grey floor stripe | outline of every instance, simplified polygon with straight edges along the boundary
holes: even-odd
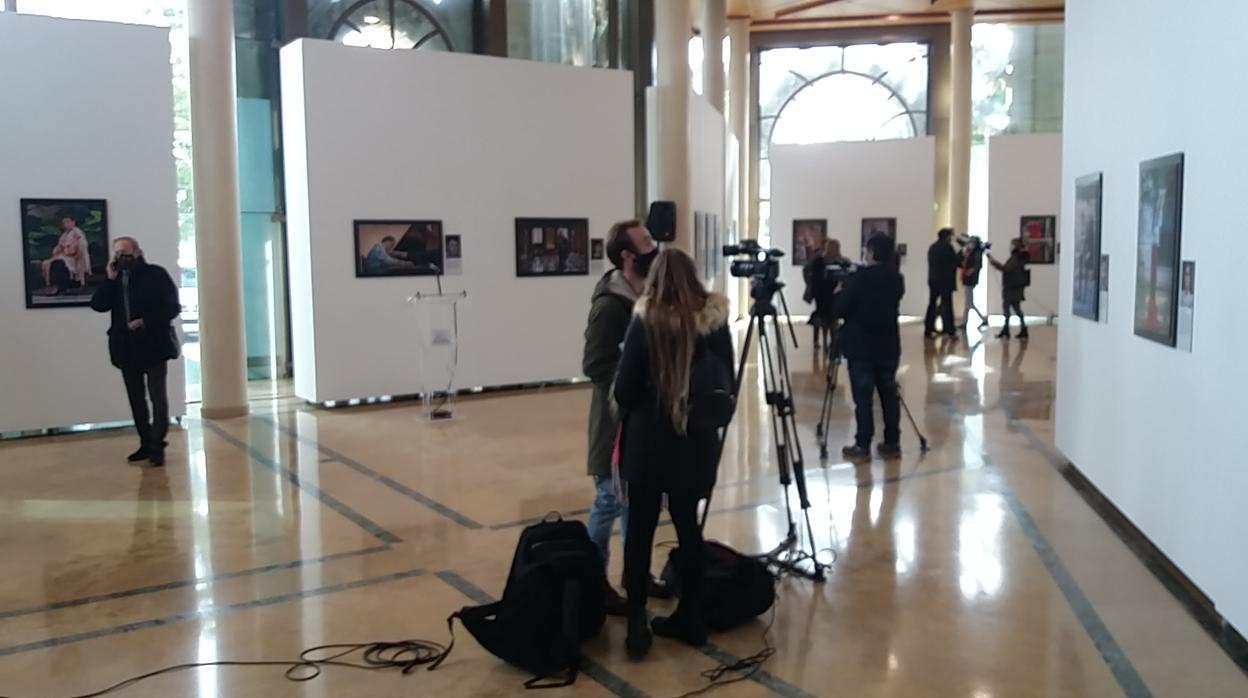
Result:
[[[259,421],[286,434],[297,441],[316,448],[322,453],[394,491],[419,503],[462,526],[471,529],[478,529],[482,527],[478,522],[418,491],[385,475],[342,453],[326,446],[316,440],[305,437],[278,421],[264,416],[252,416],[252,422]]]
[[[1079,621],[1100,653],[1123,692],[1129,698],[1151,698],[1152,693],[1108,628],[1014,491],[997,469],[1000,480],[1000,493],[1036,552],[1047,569]]]
[[[65,645],[100,638],[179,623],[220,616],[226,614],[351,590],[419,576],[426,573],[421,569],[413,569],[361,580],[288,593],[235,604],[214,607],[204,611],[178,614],[42,640],[23,644],[0,647],[0,657]]]
[[[312,496],[385,543],[390,544],[401,542],[399,537],[319,488],[303,482],[297,473],[282,466],[278,462],[262,453],[257,449],[233,436],[210,421],[204,420],[199,422],[207,429],[251,456],[252,461],[285,478],[298,488]]]
[[[629,683],[590,658],[584,657],[582,672],[615,695],[624,698],[651,698],[648,694]],[[497,600],[463,577],[452,571],[441,571],[434,574],[440,579],[476,603],[481,605],[492,603]]]
[[[287,570],[385,551],[390,547],[383,545],[364,549],[331,554],[319,557],[272,564],[199,578],[180,580],[119,591],[54,602],[45,605],[4,611],[0,611],[0,620],[69,608],[189,587],[205,583],[213,583],[271,572]]]

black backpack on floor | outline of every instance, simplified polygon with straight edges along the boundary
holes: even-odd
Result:
[[[580,521],[565,521],[556,516],[525,528],[519,539],[502,599],[492,604],[465,607],[447,619],[450,626],[457,617],[482,647],[503,660],[536,675],[524,684],[526,688],[552,688],[570,685],[575,682],[580,666],[580,643],[599,634],[605,620],[605,568],[600,553],[589,537],[586,526]],[[431,670],[451,652],[449,647]]]
[[[746,623],[767,612],[774,605],[776,578],[760,560],[746,556],[723,544],[713,541],[704,541],[706,566],[703,607],[704,621],[709,631],[725,631]],[[674,548],[660,576],[676,594],[680,595],[680,571],[683,567],[682,548]]]

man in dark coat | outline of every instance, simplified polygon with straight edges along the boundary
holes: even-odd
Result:
[[[108,281],[95,291],[90,305],[97,311],[111,313],[108,341],[111,363],[121,370],[140,443],[140,448],[127,457],[130,462],[146,460],[157,466],[163,465],[169,416],[166,380],[167,362],[178,357],[178,347],[171,321],[181,312],[177,287],[165,269],[146,262],[137,242],[132,238],[120,237],[113,244],[114,257],[107,266]],[[151,411],[147,408],[150,395]]]
[[[608,562],[610,538],[616,519],[624,516],[623,529],[627,528],[627,512],[617,497],[617,486],[612,474],[612,455],[620,419],[612,404],[611,389],[625,336],[632,318],[634,305],[643,288],[650,267],[659,252],[657,244],[640,219],[616,223],[610,230],[606,243],[606,253],[613,266],[598,283],[594,291],[585,336],[582,370],[594,385],[589,417],[588,474],[593,478],[596,494],[589,513],[588,526],[591,537],[603,556],[604,564]],[[607,586],[608,612],[620,616],[627,611],[625,601],[615,590]]]
[[[877,236],[868,241],[867,266],[850,277],[836,307],[836,315],[844,319],[841,338],[843,353],[847,360],[857,424],[855,443],[844,448],[842,454],[853,460],[869,460],[874,431],[873,409],[874,393],[879,393],[884,421],[884,438],[879,447],[879,455],[889,458],[900,457],[900,406],[896,376],[901,351],[898,321],[900,301],[904,294],[904,279],[893,262],[894,242],[886,236]]]
[[[1020,303],[1025,300],[1025,291],[1030,282],[1030,276],[1026,267],[1030,258],[1023,239],[1016,238],[1011,243],[1011,255],[1004,264],[990,257],[991,264],[1002,273],[1003,311],[1005,315],[1005,325],[998,338],[1010,339],[1010,323],[1012,315],[1018,315],[1020,326],[1019,339],[1027,339],[1029,335]]]
[[[960,264],[959,256],[950,243],[953,235],[953,228],[942,228],[938,233],[938,240],[930,246],[928,253],[928,271],[929,301],[925,318],[925,337],[936,337],[936,320],[938,313],[941,318],[943,333],[951,337],[957,336],[954,318],[953,303],[953,295],[956,288],[956,278]]]

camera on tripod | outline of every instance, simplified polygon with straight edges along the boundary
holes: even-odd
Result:
[[[824,265],[823,272],[823,281],[828,282],[842,283],[861,268],[857,265],[847,260],[832,261]]]
[[[963,247],[968,248],[973,252],[985,252],[991,249],[991,243],[987,243],[977,236],[961,236],[956,239],[959,245]]]
[[[779,281],[780,269],[779,259],[785,255],[783,250],[772,248],[763,248],[754,239],[743,239],[738,244],[722,246],[722,254],[726,257],[739,257],[730,263],[730,273],[734,277],[751,279],[751,296],[757,302],[769,304],[771,298],[785,285]]]

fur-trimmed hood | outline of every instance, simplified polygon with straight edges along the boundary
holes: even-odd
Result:
[[[704,336],[709,335],[719,328],[727,324],[729,312],[729,303],[727,297],[718,293],[710,293],[705,304],[695,315],[695,322],[699,335]],[[634,309],[634,314],[643,319],[647,316],[648,299],[644,297],[637,300]]]

